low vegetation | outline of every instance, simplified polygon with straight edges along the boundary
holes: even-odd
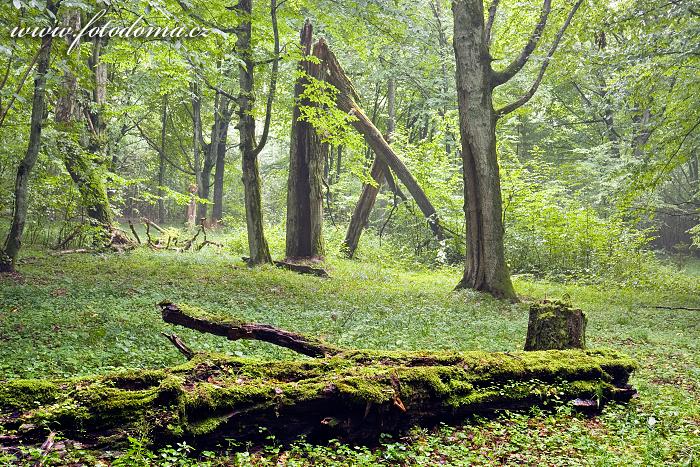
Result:
[[[461,271],[447,267],[430,270],[407,260],[388,261],[391,252],[366,246],[357,253],[366,260],[349,261],[333,256],[325,263],[332,279],[304,276],[270,266],[250,270],[242,261],[237,235],[218,235],[225,248],[207,247],[198,252],[151,251],[145,247],[123,254],[73,254],[57,256],[29,249],[22,263],[22,274],[0,277],[0,375],[6,379],[45,377],[60,378],[101,374],[130,369],[155,369],[182,364],[185,358],[159,333],[175,331],[194,350],[226,353],[234,357],[281,359],[299,358],[290,351],[255,341],[232,341],[164,324],[154,304],[166,299],[197,307],[215,314],[266,323],[320,337],[337,346],[382,350],[521,351],[527,330],[527,300],[561,298],[586,311],[588,318],[587,344],[592,348],[612,347],[633,357],[640,364],[631,381],[640,393],[629,405],[610,405],[597,417],[574,414],[565,401],[528,412],[504,412],[493,418],[469,417],[457,426],[414,429],[403,438],[384,438],[379,445],[311,444],[303,439],[284,445],[272,435],[260,434],[265,442],[246,445],[231,440],[210,451],[195,450],[185,443],[150,452],[147,435],[133,438],[125,450],[94,453],[59,441],[46,458],[47,465],[62,465],[72,459],[121,465],[340,465],[485,464],[588,463],[596,465],[695,465],[700,454],[700,353],[698,343],[700,316],[695,310],[653,308],[659,306],[700,307],[700,277],[689,272],[657,269],[657,285],[563,284],[525,276],[514,277],[515,288],[525,303],[510,304],[473,291],[452,291]],[[43,453],[27,448],[27,460]]]

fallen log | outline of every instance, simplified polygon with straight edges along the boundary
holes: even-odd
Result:
[[[153,446],[185,441],[200,447],[213,446],[226,440],[262,442],[269,434],[284,442],[305,434],[312,441],[334,438],[358,442],[375,441],[381,433],[400,433],[412,426],[457,421],[472,413],[488,413],[502,409],[519,409],[556,402],[628,400],[635,392],[627,383],[636,363],[614,350],[559,350],[505,353],[469,352],[409,352],[339,349],[312,338],[267,326],[214,318],[199,311],[193,314],[168,303],[160,305],[165,321],[228,337],[260,339],[310,354],[309,348],[321,349],[320,357],[283,361],[265,361],[214,354],[195,353],[191,360],[180,366],[157,370],[139,370],[85,378],[56,380],[17,380],[0,383],[0,423],[6,433],[0,444],[41,443],[53,430],[63,437],[94,446],[120,446],[132,435],[147,433]],[[300,339],[308,343],[298,348]]]
[[[233,341],[242,339],[257,340],[263,341],[287,348],[310,357],[322,357],[337,354],[340,350],[317,339],[277,328],[266,324],[248,323],[232,318],[213,317],[196,308],[188,307],[184,311],[175,304],[168,301],[164,301],[158,304],[162,318],[165,322],[178,325],[199,331],[225,337]]]
[[[295,263],[288,261],[273,261],[273,264],[277,267],[295,272],[302,274],[306,274],[324,278],[330,278],[330,276],[326,270],[322,268],[318,268],[311,266],[303,264]],[[245,256],[241,259],[247,263],[248,263],[250,258]]]

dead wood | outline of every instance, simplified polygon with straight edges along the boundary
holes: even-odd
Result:
[[[234,341],[240,339],[259,340],[290,349],[307,356],[318,357],[333,355],[339,353],[338,349],[319,340],[264,324],[242,322],[234,319],[221,319],[181,310],[176,304],[166,301],[159,303],[162,317],[165,322],[178,325],[206,333],[222,336]]]
[[[318,268],[311,266],[288,261],[273,261],[273,264],[277,267],[299,273],[304,274],[312,275],[323,278],[330,278],[329,274],[326,270],[322,268]],[[244,262],[249,263],[249,258],[244,256],[242,259]]]

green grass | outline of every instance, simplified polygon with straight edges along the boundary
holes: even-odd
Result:
[[[523,347],[527,324],[527,304],[504,303],[474,292],[453,292],[460,270],[449,268],[430,270],[418,265],[409,267],[390,263],[329,259],[330,281],[267,267],[251,270],[241,264],[240,256],[207,249],[197,253],[154,252],[141,249],[124,255],[80,255],[50,256],[36,250],[20,265],[21,277],[0,277],[0,378],[86,375],[126,368],[160,367],[182,363],[183,357],[158,333],[173,330],[194,349],[273,358],[295,357],[291,352],[262,343],[247,341],[232,342],[163,324],[154,304],[165,299],[198,306],[208,311],[266,323],[322,337],[341,346],[381,349],[443,349],[513,351]],[[600,417],[584,418],[561,406],[556,412],[506,413],[495,419],[469,419],[464,426],[415,430],[403,439],[388,439],[378,448],[339,445],[313,446],[302,442],[284,449],[271,440],[268,446],[232,453],[225,462],[247,465],[304,465],[445,464],[662,465],[699,465],[700,448],[700,311],[653,309],[649,305],[700,306],[700,278],[685,276],[684,282],[676,277],[669,288],[637,289],[608,286],[564,285],[515,277],[515,287],[523,299],[566,298],[589,314],[588,345],[615,347],[637,358],[642,367],[632,380],[641,396],[629,405],[607,407]],[[164,463],[202,465],[203,457],[187,459],[185,446],[157,453]],[[121,457],[122,465],[140,465],[138,459],[154,455],[140,448],[136,440],[133,450]]]

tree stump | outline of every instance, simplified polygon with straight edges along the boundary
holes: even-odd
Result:
[[[530,308],[527,336],[524,351],[540,350],[585,349],[585,342],[586,316],[582,310],[573,308],[563,302],[545,300],[540,303],[532,304]]]

